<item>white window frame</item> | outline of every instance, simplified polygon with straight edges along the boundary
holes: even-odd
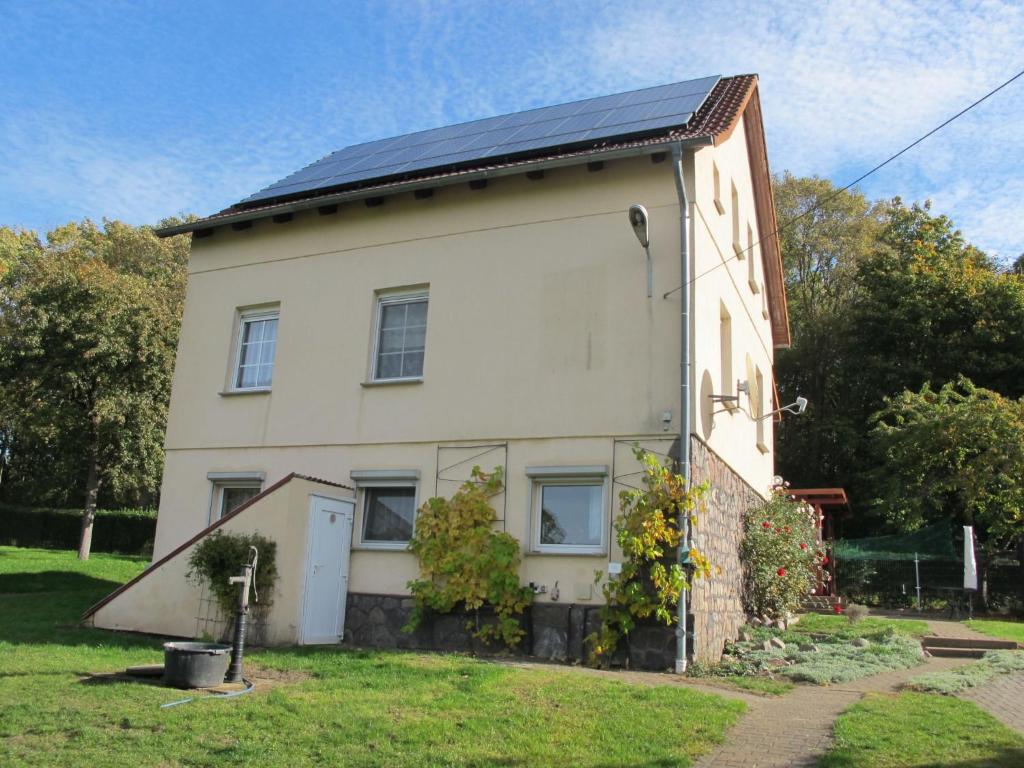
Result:
[[[404,382],[414,382],[423,380],[423,369],[419,376],[378,377],[379,349],[382,326],[383,311],[386,306],[407,303],[426,301],[428,318],[427,325],[429,329],[429,317],[430,301],[428,288],[420,288],[409,291],[398,291],[378,292],[376,299],[375,318],[373,330],[372,349],[372,357],[370,365],[371,375],[369,380],[373,383]],[[425,371],[425,358],[426,338],[424,338],[424,355],[423,368]]]
[[[416,523],[420,502],[420,470],[411,470],[352,470],[350,476],[357,489],[357,527],[358,535],[356,548],[373,550],[408,551],[409,542],[397,540],[392,541],[368,540],[364,537],[367,520],[367,491],[390,488],[412,488],[414,515],[411,536],[415,536]]]
[[[280,306],[239,309],[236,313],[238,317],[231,368],[229,373],[230,377],[226,391],[233,393],[268,392],[272,390],[274,373],[276,366],[276,351],[280,328]],[[244,334],[247,323],[266,320],[275,319],[279,322],[275,334],[275,349],[274,358],[271,363],[271,385],[247,387],[238,385]]]
[[[720,170],[716,162],[712,159],[713,183],[713,203],[719,215],[724,215],[727,210],[721,199],[721,177]]]
[[[756,390],[756,439],[755,443],[758,450],[762,453],[768,453],[770,450],[766,440],[766,423],[769,419],[765,418],[766,410],[765,385],[764,375],[758,366],[755,370],[755,377],[754,386]]]
[[[599,465],[586,466],[527,467],[526,473],[531,482],[530,503],[530,531],[531,552],[535,554],[598,556],[606,556],[608,552],[609,528],[609,479],[607,466]],[[547,544],[541,543],[541,528],[543,489],[547,486],[568,486],[566,485],[601,486],[600,515],[601,542],[597,545]]]
[[[759,259],[755,257],[755,246],[754,233],[752,225],[748,221],[747,228],[748,249],[750,256],[748,266],[748,285],[751,291],[755,294],[760,293],[761,289],[758,280],[758,275],[757,264]]]
[[[212,524],[223,518],[223,490],[231,488],[247,488],[258,487],[258,493],[264,491],[265,473],[261,471],[254,471],[250,472],[211,472],[206,476],[211,483],[209,518],[209,524]]]

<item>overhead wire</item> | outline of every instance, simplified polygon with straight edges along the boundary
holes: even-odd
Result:
[[[1023,76],[1024,69],[1014,75],[935,127],[841,188],[827,196],[803,212],[783,223],[767,236],[752,243],[714,266],[695,276],[689,281],[663,294],[663,298],[667,298],[674,293],[692,284],[731,261],[742,258],[763,242],[775,237],[798,221],[808,216],[829,202],[886,166],[956,120]]]

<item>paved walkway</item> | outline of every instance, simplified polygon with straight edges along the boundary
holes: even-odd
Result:
[[[894,692],[908,679],[925,671],[937,672],[963,665],[966,661],[961,659],[929,658],[924,666],[890,672],[828,687],[801,685],[793,692],[780,699],[764,699],[748,703],[747,714],[730,730],[725,744],[702,758],[696,768],[777,768],[815,766],[832,743],[834,722],[841,713],[868,692]]]
[[[1008,726],[1024,734],[1024,672],[1015,674],[999,676],[992,681],[976,688],[970,689],[960,694],[961,698],[972,701]]]

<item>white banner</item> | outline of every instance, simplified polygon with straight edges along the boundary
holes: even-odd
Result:
[[[971,590],[978,590],[977,570],[973,533],[973,526],[963,526],[964,530],[964,589]]]

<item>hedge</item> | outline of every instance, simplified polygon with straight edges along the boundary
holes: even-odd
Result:
[[[0,503],[0,545],[57,549],[77,549],[80,540],[82,510],[26,507]],[[118,510],[98,510],[93,531],[92,551],[151,555],[156,525],[156,510],[142,509],[122,509]]]

